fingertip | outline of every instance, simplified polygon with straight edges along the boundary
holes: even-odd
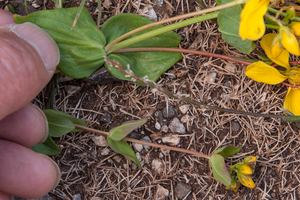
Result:
[[[15,23],[13,16],[13,14],[7,11],[0,9],[0,26],[2,26],[7,24],[11,24]]]
[[[43,143],[47,139],[48,133],[48,124],[47,119],[45,115],[42,110],[41,110],[36,106],[30,103],[21,109],[9,115],[0,121],[0,138],[14,142],[27,147],[31,147],[39,143]]]
[[[0,191],[20,197],[24,198],[31,199],[39,198],[43,196],[53,189],[57,184],[60,179],[60,171],[57,165],[46,156],[35,152],[18,144],[3,140],[0,140],[0,184]]]
[[[60,58],[60,54],[59,49],[57,45],[50,35],[38,26],[32,23],[28,22],[25,23],[12,27],[11,31],[15,33],[17,36],[21,38],[27,42],[36,49],[41,58],[44,63],[46,70],[50,73],[54,73],[55,69],[59,62]]]

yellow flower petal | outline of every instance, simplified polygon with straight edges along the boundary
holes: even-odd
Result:
[[[300,53],[299,44],[297,40],[297,39],[294,34],[290,31],[289,32],[283,31],[282,34],[282,44],[286,50],[292,54],[297,55],[295,56],[300,56]]]
[[[257,62],[252,64],[247,67],[245,74],[250,78],[256,81],[257,82],[261,82],[269,84],[277,84],[283,82],[288,77],[279,73],[279,71],[275,68],[264,63],[260,61]]]
[[[299,116],[300,114],[300,105],[299,101],[300,97],[300,88],[293,88],[289,87],[285,100],[283,106],[284,109],[288,110],[294,114],[294,115]]]
[[[274,62],[279,65],[284,67],[288,70],[290,69],[289,60],[289,54],[287,50],[283,49],[281,53],[275,58],[272,53],[272,45],[274,38],[278,35],[272,33],[264,35],[260,42],[261,47],[263,48],[266,53],[268,57],[269,58]]]
[[[248,39],[253,40],[257,40],[262,37],[265,31],[265,26],[263,17],[267,10],[267,8],[270,2],[270,0],[249,0],[246,4],[242,11],[241,16],[241,20],[239,30],[239,34],[243,40]]]

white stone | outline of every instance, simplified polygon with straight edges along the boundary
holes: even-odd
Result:
[[[120,163],[122,159],[123,158],[119,155],[115,155],[113,158],[116,162]]]
[[[215,83],[216,76],[217,76],[216,72],[212,72],[208,74],[205,81],[208,83],[212,84]]]
[[[67,93],[69,95],[70,95],[79,91],[80,89],[81,91],[81,87],[79,86],[70,85],[66,85],[65,84],[64,89]]]
[[[161,128],[161,126],[159,122],[156,122],[155,124],[155,128],[158,130],[162,129]]]
[[[173,146],[174,146],[178,145],[180,141],[180,137],[177,135],[173,134],[169,134],[167,135],[162,138],[162,142],[165,143],[169,144]]]
[[[169,196],[169,190],[164,188],[165,187],[163,187],[159,185],[157,185],[157,191],[156,189],[155,199],[158,200],[162,200],[167,199],[165,198]]]
[[[139,152],[143,149],[143,145],[142,144],[134,143],[133,142],[133,146],[136,151]]]
[[[108,143],[105,137],[103,136],[96,136],[92,138],[93,141],[97,146],[104,147],[108,146]]]
[[[230,63],[226,65],[225,64],[225,69],[229,71],[230,72],[231,72],[235,73],[236,71],[236,66],[234,64]]]
[[[185,126],[180,122],[178,118],[174,118],[169,125],[169,128],[171,132],[176,133],[185,134],[186,132]]]
[[[108,148],[104,148],[106,149],[101,150],[101,154],[102,156],[106,156],[109,155],[110,151]]]
[[[180,121],[183,123],[187,123],[190,119],[190,116],[187,114],[183,116]]]
[[[188,111],[189,107],[189,105],[183,105],[179,107],[179,110],[184,114]]]
[[[163,125],[161,129],[161,131],[166,133],[167,131],[168,133],[168,126],[167,125]]]
[[[162,161],[158,159],[154,159],[153,161],[152,159],[151,167],[152,165],[152,169],[154,169],[157,173],[161,173],[163,170],[164,165]]]

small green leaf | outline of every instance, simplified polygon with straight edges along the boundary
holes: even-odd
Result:
[[[48,136],[48,137],[44,143],[40,144],[38,144],[30,148],[31,149],[36,152],[41,153],[47,155],[58,155],[61,151],[54,142],[50,136]]]
[[[218,149],[214,152],[214,154],[218,154],[224,157],[225,158],[226,158],[235,154],[239,152],[242,147],[242,146],[237,147],[231,146],[224,146],[226,147],[222,147]]]
[[[218,17],[218,20],[219,30],[222,34],[222,38],[229,44],[241,51],[248,54],[255,48],[255,44],[250,40],[242,40],[239,34],[240,17],[242,9],[241,5],[237,5],[232,7],[220,10]],[[221,0],[222,4],[228,3],[234,1],[232,0]]]
[[[48,121],[49,131],[49,135],[53,137],[59,137],[63,135],[68,133],[74,129],[75,129],[75,127],[73,123],[68,119],[63,118],[59,117],[49,114],[45,113],[46,116]]]
[[[150,52],[145,51],[143,52],[137,52],[115,53],[108,55],[111,60],[115,60],[122,64],[126,68],[129,64],[131,69],[137,76],[142,77],[147,76],[149,80],[157,80],[162,73],[163,73],[178,61],[182,58],[181,53],[171,52]],[[100,29],[106,37],[107,45],[111,42],[122,35],[130,31],[147,24],[153,23],[154,22],[142,16],[131,14],[120,14],[112,17],[103,24]],[[178,48],[181,38],[179,35],[171,31],[147,39],[134,44],[125,48],[144,47],[163,47]],[[105,63],[105,67],[110,71],[110,73],[118,78],[126,80],[130,80],[130,79],[113,67],[112,67]],[[127,39],[131,38],[162,27],[164,26],[156,26],[143,31],[137,33],[128,37]]]
[[[43,113],[54,116],[61,118],[67,119],[71,121],[72,122],[74,123],[72,124],[77,124],[83,126],[87,126],[86,123],[79,119],[73,117],[67,114],[66,113],[51,109],[46,109],[42,111],[45,112]],[[76,132],[81,131],[81,129],[74,129],[70,132]]]
[[[89,76],[104,63],[103,55],[105,55],[104,46],[106,45],[105,38],[101,31],[98,31],[96,25],[87,8],[83,8],[76,25],[72,31],[71,28],[78,9],[77,7],[72,8],[38,11],[24,17],[16,15],[13,17],[17,23],[31,22],[37,25],[43,29],[52,37],[59,47],[61,59],[57,69],[69,76],[77,78],[85,78]]]
[[[131,132],[135,129],[141,126],[145,123],[146,123],[147,119],[142,119],[140,120],[130,121],[126,122],[121,125],[110,130],[109,133],[110,133],[109,138],[110,138],[115,141],[119,141],[123,139],[125,137]]]
[[[122,154],[127,158],[131,160],[136,163],[139,167],[141,170],[141,165],[134,152],[128,143],[123,141],[115,141],[107,137],[107,140],[112,149],[118,153]]]
[[[217,154],[213,154],[210,159],[209,162],[209,163],[212,168],[213,175],[216,180],[221,182],[226,186],[230,186],[231,184],[231,178],[228,170],[225,165],[224,159],[221,155]]]

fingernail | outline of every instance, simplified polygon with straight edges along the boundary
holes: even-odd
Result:
[[[50,73],[54,73],[55,69],[58,64],[60,59],[60,55],[58,47],[54,40],[51,37],[51,36],[42,29],[36,25],[32,23],[28,22],[22,24],[16,25],[11,28],[11,31],[24,40],[36,49],[44,63],[46,70]]]
[[[49,129],[48,121],[47,118],[45,114],[39,107],[34,104],[32,104],[34,108],[38,110],[43,118],[43,120],[45,123],[45,129],[44,134],[42,140],[38,143],[40,144],[44,143],[48,137]]]
[[[55,161],[50,158],[51,157],[46,156],[54,165],[56,169],[56,174],[57,172],[56,177],[57,177],[54,187],[53,186],[52,190],[56,188],[58,185],[61,179],[61,173],[60,169]]]

